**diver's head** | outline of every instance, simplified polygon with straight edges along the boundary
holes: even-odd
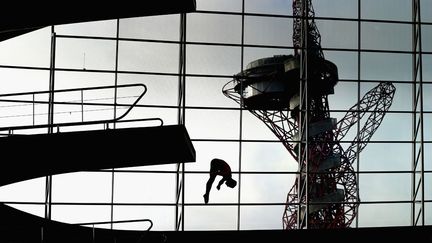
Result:
[[[233,188],[237,185],[237,183],[234,179],[230,178],[228,179],[227,179],[225,183],[228,187]]]

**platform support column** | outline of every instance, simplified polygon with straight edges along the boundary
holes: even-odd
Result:
[[[185,124],[185,115],[186,81],[186,13],[182,13],[180,16],[180,37],[179,56],[178,91],[178,124],[183,125]],[[185,177],[184,170],[185,172],[185,167],[184,163],[177,163],[176,174],[176,203],[175,216],[176,214],[175,223],[175,231],[184,231],[184,199]]]
[[[54,93],[55,87],[54,83],[55,71],[55,60],[56,38],[56,34],[53,26],[51,26],[51,45],[50,64],[49,87],[49,92],[48,115],[48,133],[51,134],[53,133],[53,129],[52,125],[54,122]],[[51,212],[52,204],[51,206],[52,198],[52,176],[50,175],[46,177],[45,200],[45,218],[51,219]],[[46,148],[49,150],[51,148]]]

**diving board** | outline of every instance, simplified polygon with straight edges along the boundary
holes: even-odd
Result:
[[[163,126],[99,130],[29,135],[14,135],[6,137],[0,137],[1,162],[3,167],[0,171],[0,186],[21,181],[49,175],[81,171],[89,171],[112,168],[166,164],[174,163],[195,162],[195,150],[186,129],[183,125],[169,125]]]

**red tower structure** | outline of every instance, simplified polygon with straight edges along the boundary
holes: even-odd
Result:
[[[286,206],[283,215],[283,225],[285,229],[316,228],[348,228],[356,216],[360,200],[356,174],[353,165],[357,158],[381,123],[392,102],[396,88],[389,82],[382,82],[363,96],[358,103],[352,106],[344,117],[338,121],[330,116],[328,95],[334,94],[334,87],[339,80],[337,66],[333,63],[325,59],[321,46],[321,37],[314,20],[315,14],[310,0],[293,0],[293,37],[294,55],[282,55],[258,59],[248,64],[245,70],[235,75],[233,80],[223,86],[223,93],[238,103],[262,121],[280,140],[299,165],[297,176],[293,186],[288,193]],[[361,120],[365,121],[350,145],[344,149],[339,142],[357,122]]]

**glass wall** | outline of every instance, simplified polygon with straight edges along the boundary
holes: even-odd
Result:
[[[176,165],[147,166],[90,172],[72,173],[52,176],[52,219],[70,223],[147,219],[153,220],[153,230],[234,230],[283,229],[282,219],[287,201],[287,194],[294,183],[299,166],[280,141],[263,122],[222,93],[223,87],[250,62],[259,58],[293,54],[293,13],[291,1],[273,0],[197,0],[197,11],[186,15],[186,22],[177,14],[54,26],[55,38],[55,89],[62,89],[143,83],[149,91],[127,117],[131,119],[161,118],[165,125],[180,124],[179,111],[184,113],[184,122],[196,151],[196,162],[186,164],[178,169]],[[321,35],[321,44],[325,58],[337,65],[339,77],[334,93],[328,97],[331,116],[338,120],[370,90],[383,81],[391,81],[396,88],[394,99],[379,128],[353,164],[357,177],[360,201],[358,214],[350,227],[423,225],[432,223],[430,178],[432,171],[432,73],[430,68],[432,61],[432,0],[313,0],[317,26]],[[51,26],[0,43],[0,62],[1,94],[49,90],[52,31]],[[0,187],[0,201],[35,215],[44,216],[45,192],[45,177]],[[47,124],[47,104],[37,104],[0,102],[0,126]],[[54,122],[98,120],[112,118],[124,112],[124,107],[78,107],[70,108],[54,105]],[[237,187],[216,189],[217,177],[210,194],[210,203],[205,205],[203,198],[212,158],[221,158],[230,164]],[[82,97],[79,93],[56,97],[56,101],[96,100],[108,103],[114,103],[113,90],[105,92],[95,92]],[[139,93],[135,89],[119,89],[116,96],[118,103],[131,104]],[[144,222],[111,225],[119,229],[142,229],[148,227]],[[360,131],[359,124],[340,143],[346,149]],[[155,125],[144,122],[132,125],[117,124],[116,127]],[[103,125],[95,127],[81,127],[76,129],[104,129]],[[186,103],[181,102],[179,94],[183,89]],[[185,46],[185,60],[179,55]],[[178,177],[184,186],[179,192]],[[184,31],[185,43],[180,39]],[[111,228],[110,223],[100,227]]]

